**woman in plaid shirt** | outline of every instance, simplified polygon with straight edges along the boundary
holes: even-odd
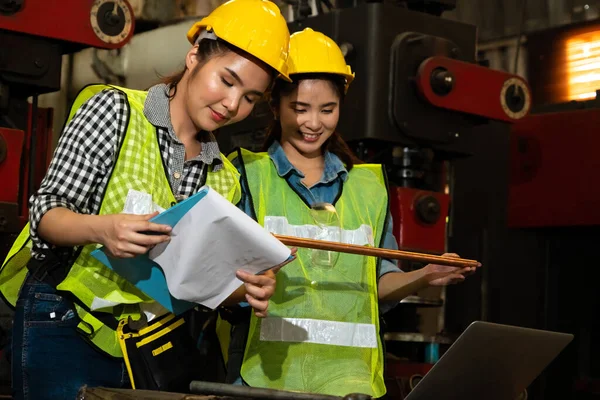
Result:
[[[116,337],[110,325],[125,315],[124,306],[139,305],[137,315],[161,315],[166,310],[160,310],[114,273],[92,261],[89,252],[101,244],[115,257],[134,257],[147,252],[152,246],[169,240],[170,227],[149,222],[156,213],[137,215],[121,213],[128,190],[149,191],[155,204],[164,208],[195,193],[202,185],[208,184],[232,201],[239,200],[238,172],[220,153],[211,131],[246,118],[277,76],[286,78],[289,35],[286,22],[276,5],[266,0],[233,0],[221,6],[191,28],[187,37],[194,46],[186,53],[184,70],[146,92],[96,85],[83,90],[74,105],[47,173],[38,192],[31,198],[30,229],[21,234],[0,272],[0,290],[9,303],[16,306],[14,325],[12,366],[14,399],[73,399],[81,386],[128,387],[127,376]],[[245,284],[226,301],[233,303],[248,301],[258,316],[264,316],[275,285],[273,272],[258,276],[239,271],[237,275]],[[30,253],[29,274],[20,274]]]

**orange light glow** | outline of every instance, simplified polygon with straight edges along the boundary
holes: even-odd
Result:
[[[570,37],[565,43],[568,83],[568,100],[581,100],[592,99],[596,97],[596,90],[600,89],[600,31],[594,31]]]

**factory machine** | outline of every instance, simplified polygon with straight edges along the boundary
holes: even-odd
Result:
[[[0,0],[0,183],[0,235],[14,234],[20,231],[27,221],[28,213],[28,198],[40,184],[52,154],[52,109],[38,107],[38,96],[61,90],[62,55],[73,53],[87,47],[114,49],[124,46],[134,34],[134,20],[132,8],[126,0],[82,0],[28,2],[24,0]],[[12,241],[4,237],[1,241],[3,247],[0,253],[4,255]]]

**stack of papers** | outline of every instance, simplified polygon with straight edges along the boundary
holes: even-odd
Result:
[[[235,277],[235,272],[239,269],[258,274],[291,259],[291,251],[252,219],[212,189],[205,187],[194,195],[153,218],[152,222],[169,225],[173,228],[170,241],[156,246],[147,254],[133,258],[118,258],[110,256],[103,247],[95,250],[92,255],[173,313],[178,314],[198,304],[214,309],[243,283]]]

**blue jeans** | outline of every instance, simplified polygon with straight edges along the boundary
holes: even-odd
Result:
[[[120,388],[129,387],[129,379],[122,359],[113,358],[101,352],[86,341],[76,329],[79,320],[71,301],[57,293],[54,288],[29,276],[20,292],[15,312],[12,341],[12,383],[14,400],[75,399],[79,388],[83,386]]]

